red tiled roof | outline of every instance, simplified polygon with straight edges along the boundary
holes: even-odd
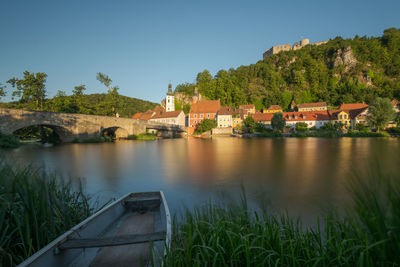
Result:
[[[142,113],[137,113],[133,115],[132,118],[133,119],[140,119],[140,117],[144,114]]]
[[[240,104],[239,109],[251,109],[255,108],[255,105],[253,104],[249,104],[245,105],[241,105]]]
[[[304,103],[296,105],[299,107],[297,108],[304,108],[319,107],[323,107],[327,106],[326,102],[317,102],[315,103]]]
[[[284,112],[283,115],[283,119],[284,117],[286,121],[316,121],[329,120],[330,118],[329,113],[326,111],[309,111],[305,112]]]
[[[338,117],[337,117],[339,113],[343,111],[347,113],[349,115],[350,119],[354,119],[355,118],[360,114],[368,108],[366,107],[364,108],[357,109],[345,110],[341,109],[337,110],[333,110],[329,112],[331,119],[336,120],[337,120]]]
[[[398,101],[395,99],[394,98],[391,102],[393,106],[397,106],[400,105],[399,101]]]
[[[164,112],[166,112],[166,110],[162,107],[158,105],[159,106],[156,106],[153,110],[156,114],[160,114]]]
[[[353,103],[345,104],[346,103],[342,104],[339,108],[339,110],[347,110],[360,109],[368,107],[368,105],[364,103]]]
[[[233,114],[233,110],[229,107],[222,107],[218,110],[217,115],[231,115]]]
[[[190,113],[217,113],[220,108],[220,100],[201,100],[203,101],[199,101],[193,104],[190,109]]]
[[[266,110],[283,110],[281,109],[283,108],[278,105],[272,105]]]
[[[179,116],[183,111],[182,110],[179,110],[175,111],[165,112],[157,114],[152,117],[151,118],[151,119],[166,118],[175,118]]]
[[[250,115],[255,121],[271,121],[271,120],[274,115],[275,114],[269,113],[258,113]]]

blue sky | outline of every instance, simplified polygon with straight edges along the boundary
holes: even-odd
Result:
[[[54,96],[58,90],[65,90],[69,95],[75,85],[84,84],[88,87],[87,93],[104,93],[107,89],[96,80],[96,72],[102,72],[112,77],[113,85],[120,86],[120,94],[157,102],[164,98],[170,79],[174,88],[178,83],[193,82],[198,72],[207,69],[214,75],[217,71],[255,63],[262,58],[262,53],[275,44],[291,44],[303,37],[313,42],[325,40],[339,36],[349,38],[355,35],[380,36],[385,28],[400,27],[400,0],[362,1],[324,1],[266,1],[203,1],[107,1],[97,0],[75,1],[43,1],[1,0],[0,5],[0,82],[4,84],[11,77],[21,77],[24,70],[35,72],[44,72],[48,74],[47,84],[48,96]]]

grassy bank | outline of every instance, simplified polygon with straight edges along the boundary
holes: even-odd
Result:
[[[0,132],[0,148],[16,148],[20,146],[20,140],[12,135],[8,135],[2,134]]]
[[[73,190],[71,183],[65,183],[57,173],[47,174],[44,170],[34,168],[31,166],[19,167],[10,165],[0,160],[0,266],[11,266],[19,263],[33,254],[58,236],[66,231],[90,215],[92,211],[89,205],[89,198],[81,190],[77,192]]]
[[[351,185],[351,189],[354,203],[345,218],[337,216],[333,213],[316,222],[316,227],[303,227],[299,220],[290,218],[286,215],[274,215],[267,212],[255,212],[248,209],[246,198],[243,197],[241,204],[227,206],[210,203],[194,210],[187,210],[181,219],[174,218],[172,245],[168,251],[165,261],[166,266],[343,266],[397,266],[400,262],[400,198],[400,184],[379,173],[371,184],[362,179],[354,180]]]
[[[141,133],[143,134],[133,135],[129,136],[128,139],[129,140],[156,140],[157,138],[157,136],[153,134],[147,133]]]

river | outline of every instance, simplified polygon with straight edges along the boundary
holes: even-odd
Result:
[[[169,139],[150,141],[122,141],[114,143],[92,144],[68,144],[52,147],[45,147],[38,145],[26,145],[11,151],[7,151],[7,158],[18,161],[23,164],[30,163],[60,172],[66,177],[74,178],[83,177],[86,192],[98,198],[101,202],[124,195],[129,192],[163,190],[167,198],[171,211],[176,212],[185,206],[190,208],[203,203],[209,199],[222,199],[228,201],[240,198],[240,186],[243,185],[251,201],[267,201],[271,210],[276,212],[287,211],[290,215],[299,216],[310,222],[333,206],[343,208],[349,201],[349,194],[347,188],[350,179],[356,174],[362,178],[367,177],[369,172],[377,168],[389,173],[400,173],[400,138],[302,138],[248,139],[224,137],[210,139],[187,138],[183,139]]]

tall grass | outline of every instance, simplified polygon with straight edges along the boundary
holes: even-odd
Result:
[[[400,266],[400,183],[378,171],[373,178],[378,182],[369,183],[362,179],[354,179],[350,187],[354,204],[349,210],[347,216],[340,217],[334,212],[317,221],[314,227],[303,227],[300,220],[291,218],[286,214],[279,216],[271,214],[265,211],[261,212],[252,211],[247,206],[246,196],[243,190],[241,204],[231,205],[224,205],[210,202],[193,210],[185,210],[184,215],[180,218],[175,217],[173,223],[173,236],[171,245],[164,260],[166,266],[340,266]]]
[[[89,205],[89,199],[82,191],[81,186],[77,192],[70,182],[63,182],[63,179],[56,173],[49,174],[42,169],[30,166],[22,167],[11,166],[0,159],[0,266],[11,266],[21,262],[70,228],[90,215],[92,211]]]

